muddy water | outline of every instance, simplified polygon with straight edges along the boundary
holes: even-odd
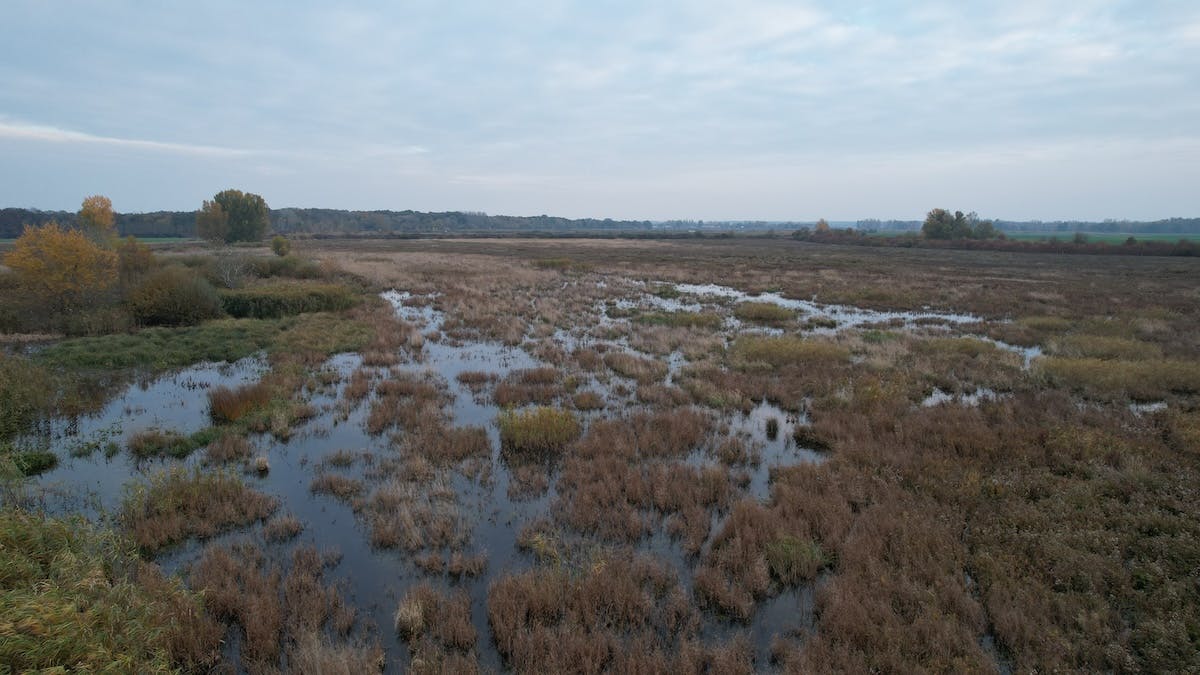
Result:
[[[391,628],[394,610],[407,588],[423,579],[467,590],[472,600],[472,617],[479,634],[477,649],[483,667],[499,672],[503,664],[493,645],[486,615],[486,588],[496,577],[535,565],[533,558],[516,547],[517,534],[525,525],[547,516],[556,496],[553,475],[547,492],[530,500],[509,498],[510,472],[500,453],[495,405],[456,380],[464,371],[487,371],[503,377],[512,371],[544,365],[524,350],[495,343],[429,339],[418,357],[398,367],[403,371],[427,373],[443,382],[452,401],[447,410],[453,425],[485,427],[492,448],[491,462],[477,479],[455,473],[450,480],[471,535],[465,553],[486,553],[489,565],[481,577],[456,581],[422,572],[405,551],[372,548],[365,526],[349,505],[330,496],[312,494],[308,487],[326,458],[345,449],[377,460],[396,453],[388,436],[370,436],[364,429],[369,400],[344,412],[341,393],[350,374],[362,365],[358,354],[333,356],[324,366],[340,373],[339,382],[307,395],[319,414],[298,427],[286,442],[266,434],[250,436],[257,453],[269,458],[270,472],[245,476],[256,488],[279,499],[279,514],[294,514],[306,527],[294,541],[267,547],[270,556],[285,566],[294,547],[307,544],[340,553],[340,561],[326,575],[359,610],[362,629],[378,638],[387,653],[388,672],[402,672],[408,664],[408,649]],[[176,460],[133,461],[123,447],[131,435],[152,427],[190,433],[208,426],[206,390],[217,385],[234,386],[255,381],[268,369],[262,358],[248,358],[233,364],[201,364],[126,388],[95,415],[74,421],[56,420],[48,431],[52,447],[60,457],[59,467],[35,480],[41,485],[88,499],[62,502],[58,510],[82,511],[96,517],[119,506],[123,485]],[[742,439],[760,460],[739,470],[747,473],[744,497],[769,500],[771,468],[824,459],[820,453],[796,445],[792,431],[808,419],[764,402],[745,413],[735,413],[722,421],[723,432]],[[767,667],[770,639],[777,633],[812,629],[813,591],[818,584],[783,591],[760,603],[748,624],[731,623],[706,612],[700,633],[707,639],[723,641],[745,631],[753,639],[760,669]],[[958,314],[878,312],[792,300],[769,294],[753,297],[837,321],[837,329],[897,320],[913,325],[934,320],[956,325],[976,322],[978,318]],[[440,332],[445,317],[436,308],[436,298],[393,291],[383,294],[402,319],[418,325],[427,336]],[[685,589],[690,590],[695,559],[688,557],[660,530],[637,546],[673,564]],[[601,392],[612,411],[637,407],[634,382],[612,375],[601,378],[591,375],[581,388]],[[606,340],[583,331],[559,331],[551,338],[566,350],[600,342],[643,355],[622,339]],[[200,554],[201,545],[193,542],[168,551],[158,561],[169,571],[183,572]],[[698,311],[705,305],[699,301],[678,301],[640,293],[627,307]],[[726,287],[678,285],[678,290],[701,299],[740,301],[750,297]],[[369,460],[327,470],[368,481]],[[221,536],[219,542],[248,538],[262,542],[260,526]],[[668,382],[687,361],[678,350],[663,358],[669,366]],[[695,464],[715,463],[711,455],[699,450],[686,460]],[[121,450],[109,457],[103,449],[111,443]],[[184,463],[199,464],[202,453],[196,453]],[[600,310],[597,325],[610,321]],[[603,413],[584,414],[585,423]],[[717,517],[709,541],[722,521]],[[236,643],[226,647],[236,657]]]

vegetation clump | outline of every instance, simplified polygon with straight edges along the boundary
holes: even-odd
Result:
[[[5,558],[0,570],[0,663],[14,672],[48,671],[127,672],[153,673],[204,670],[217,661],[222,629],[202,610],[200,598],[176,581],[163,576],[157,567],[140,561],[127,541],[120,536],[77,519],[59,519],[12,509],[0,510],[0,548]]]
[[[145,482],[128,485],[119,514],[119,521],[143,553],[154,554],[166,547],[192,537],[207,538],[229,529],[265,519],[275,511],[277,504],[275,499],[254,490],[232,473],[173,467],[153,474]]]
[[[131,291],[126,302],[132,316],[144,326],[189,326],[222,316],[221,301],[212,285],[208,281],[183,267],[171,266],[150,273]]]
[[[767,324],[777,324],[789,321],[796,317],[795,311],[770,302],[746,301],[737,304],[734,310],[735,317],[743,321]]]
[[[225,312],[234,317],[268,319],[313,312],[333,312],[348,309],[356,303],[356,296],[346,285],[312,282],[292,282],[257,286],[221,291],[220,300]]]
[[[270,402],[274,394],[273,389],[266,383],[262,381],[233,388],[219,386],[212,389],[208,392],[210,418],[216,423],[236,423],[252,412],[265,408]]]
[[[523,410],[506,410],[501,412],[498,418],[501,442],[505,449],[515,452],[541,455],[561,452],[565,445],[578,438],[581,432],[581,426],[574,414],[567,410],[543,406]]]
[[[794,365],[818,364],[832,362],[843,362],[849,359],[849,352],[846,348],[828,341],[808,339],[791,335],[771,336],[744,335],[737,338],[729,350],[730,363],[741,368],[752,368],[756,366],[766,366],[776,368]]]

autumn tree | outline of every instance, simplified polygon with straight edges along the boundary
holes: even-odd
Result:
[[[82,232],[62,228],[53,221],[41,227],[26,227],[21,237],[17,239],[11,252],[4,257],[4,264],[16,272],[24,288],[39,299],[47,302],[52,310],[63,311],[79,305],[90,295],[110,288],[116,279],[117,254],[98,245]]]
[[[216,201],[205,200],[197,213],[196,224],[197,237],[216,243],[223,243],[228,240],[229,232],[228,217],[223,207]]]
[[[265,201],[260,195],[229,189],[216,194],[211,201],[205,201],[197,217],[197,232],[201,237],[214,241],[223,241],[227,243],[243,241],[260,241],[265,234],[269,224],[269,210]]]
[[[115,217],[110,198],[100,195],[94,195],[85,198],[78,213],[79,222],[84,232],[96,242],[108,246],[116,237]]]
[[[828,234],[831,229],[829,224],[827,220],[822,218],[816,222],[815,227],[815,231],[819,234]]]

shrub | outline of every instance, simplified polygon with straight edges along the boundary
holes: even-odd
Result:
[[[123,240],[116,248],[118,274],[119,282],[122,288],[129,288],[153,269],[155,265],[155,258],[149,247],[141,243],[131,235]]]
[[[157,567],[139,561],[126,540],[108,530],[97,528],[81,519],[65,520],[8,509],[0,511],[0,550],[4,551],[3,571],[0,575],[0,661],[8,672],[164,672],[205,670],[216,661],[222,630],[202,609],[200,599],[176,581],[164,577]]]
[[[111,251],[100,247],[79,231],[62,228],[52,222],[42,227],[27,227],[21,237],[16,240],[12,249],[3,259],[4,264],[16,272],[23,286],[30,292],[51,305],[50,309],[57,311],[81,305],[88,296],[111,287],[116,279],[117,256]]]
[[[291,244],[289,240],[280,235],[277,235],[272,238],[271,245],[271,249],[276,256],[283,257],[289,255],[291,248]]]
[[[156,271],[148,276],[130,292],[126,302],[134,318],[144,325],[157,326],[183,326],[194,325],[206,320],[222,316],[221,302],[216,291],[208,281],[181,267],[169,267]]]
[[[354,305],[356,298],[348,287],[337,284],[311,283],[288,283],[221,291],[220,295],[224,310],[230,315],[240,318],[275,318],[303,313],[344,310]]]
[[[505,410],[500,413],[498,420],[502,445],[508,450],[537,454],[549,453],[561,451],[563,446],[579,437],[581,430],[579,422],[570,411],[547,407],[536,407],[522,411]]]
[[[773,303],[748,301],[740,303],[735,307],[734,314],[739,320],[761,323],[773,324],[785,322],[795,318],[796,312]]]

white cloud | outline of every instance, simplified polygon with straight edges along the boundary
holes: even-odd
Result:
[[[132,149],[205,157],[240,157],[256,154],[251,151],[217,146],[103,136],[51,126],[14,122],[0,119],[0,137],[15,140],[70,144],[104,145]]]

